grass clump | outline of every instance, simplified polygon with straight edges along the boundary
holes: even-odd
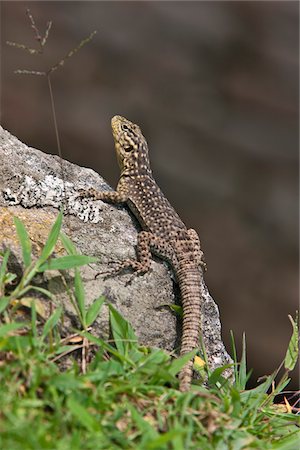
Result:
[[[190,355],[175,360],[162,350],[144,347],[139,344],[131,326],[112,305],[108,305],[113,341],[106,341],[90,333],[89,327],[100,313],[104,298],[98,298],[88,309],[85,304],[84,288],[78,267],[95,260],[78,254],[70,240],[60,232],[62,217],[60,212],[39,258],[34,261],[31,254],[31,244],[24,225],[16,218],[15,223],[22,250],[24,269],[23,275],[16,285],[16,275],[8,271],[9,250],[2,254],[0,278],[0,449],[97,449],[204,449],[268,449],[295,450],[299,442],[299,418],[286,401],[286,407],[274,404],[274,397],[284,390],[289,381],[288,374],[296,365],[298,331],[296,322],[291,318],[293,332],[286,356],[281,368],[281,379],[276,383],[280,370],[267,377],[254,389],[246,389],[247,380],[245,343],[240,364],[234,349],[234,381],[228,381],[222,375],[227,366],[212,371],[205,365],[207,380],[206,384],[195,384],[189,393],[179,393],[176,375]],[[76,348],[82,351],[81,363],[74,359],[70,367],[62,371],[56,363],[58,358],[73,351],[72,339],[62,338],[60,328],[63,312],[61,305],[57,305],[49,318],[42,318],[38,312],[39,300],[29,293],[35,292],[48,296],[53,301],[52,293],[34,285],[34,277],[39,273],[51,270],[75,270],[74,285],[69,291],[81,328],[75,331],[80,343]],[[59,236],[68,253],[66,257],[53,258],[53,252]],[[28,320],[19,320],[18,311],[25,303],[30,312]],[[89,364],[86,355],[89,346],[93,346],[95,355]],[[24,298],[31,299],[24,303]]]

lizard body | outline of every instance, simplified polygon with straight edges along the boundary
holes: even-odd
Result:
[[[200,248],[199,238],[195,230],[187,228],[161,191],[153,178],[150,166],[147,143],[139,127],[121,116],[115,116],[112,120],[112,129],[118,161],[121,173],[116,191],[99,192],[92,189],[80,192],[82,197],[90,197],[113,203],[126,203],[130,208],[140,223],[143,230],[138,234],[137,253],[137,260],[125,260],[119,268],[131,268],[138,273],[145,273],[150,269],[151,259],[151,252],[168,261],[175,273],[179,284],[183,310],[183,326],[182,331],[181,356],[199,346],[201,296],[202,266],[206,265],[202,260],[203,253]],[[193,368],[193,362],[189,361],[183,368],[179,374],[180,390],[187,391],[191,384]]]

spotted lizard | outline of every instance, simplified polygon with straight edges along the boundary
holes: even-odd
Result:
[[[168,262],[174,271],[180,288],[183,316],[182,337],[180,355],[183,355],[198,347],[201,322],[201,291],[204,263],[198,235],[194,229],[188,229],[168,201],[154,180],[150,166],[147,142],[143,135],[139,126],[120,116],[114,116],[111,122],[117,158],[121,173],[116,191],[105,191],[99,192],[92,188],[87,190],[80,190],[80,197],[87,197],[117,204],[126,203],[138,220],[143,230],[138,234],[137,249],[137,260],[125,260],[117,270],[130,268],[138,274],[144,274],[149,270],[153,253]],[[180,391],[186,391],[190,388],[193,372],[193,361],[189,360],[179,373]]]

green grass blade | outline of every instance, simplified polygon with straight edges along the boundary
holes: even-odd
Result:
[[[238,363],[237,354],[235,342],[234,335],[232,330],[230,330],[230,334],[231,344],[233,355],[232,355],[234,363],[234,377],[237,388],[239,388],[239,380]]]
[[[128,352],[132,349],[137,347],[137,343],[138,341],[133,329],[128,321],[122,317],[120,313],[109,303],[110,317],[110,324],[112,332],[115,342],[115,344],[119,352],[124,355],[128,355]]]
[[[25,323],[17,322],[13,322],[11,323],[5,324],[0,327],[0,337],[4,337],[5,336],[11,332],[16,330],[27,326],[27,324]]]
[[[14,217],[14,222],[19,240],[21,245],[22,251],[22,255],[25,268],[29,267],[32,261],[31,258],[31,253],[32,249],[31,242],[25,227],[22,221],[16,217]]]
[[[234,337],[232,330],[230,330],[231,343],[233,355],[234,365],[233,363],[235,385],[238,390],[244,390],[246,386],[248,380],[251,374],[251,372],[247,374],[246,353],[246,342],[245,333],[243,333],[242,340],[242,354],[240,362],[238,362],[237,355],[236,347]]]
[[[86,313],[86,325],[87,327],[91,325],[95,320],[99,314],[102,306],[105,300],[105,298],[106,297],[102,296],[101,297],[97,299],[91,304]]]
[[[10,253],[10,251],[9,249],[5,251],[2,262],[0,268],[0,289],[3,284],[3,283],[5,276],[7,268],[7,264]]]
[[[72,414],[84,428],[91,432],[99,431],[101,430],[100,426],[100,422],[95,419],[82,405],[73,398],[71,396],[67,401],[67,405],[69,409]]]
[[[107,351],[117,359],[123,362],[123,363],[127,363],[132,366],[134,365],[133,361],[129,358],[125,356],[121,353],[117,351],[114,347],[106,342],[102,339],[94,336],[91,334],[87,332],[80,333],[80,334],[87,338],[90,342],[92,342],[97,345],[101,348],[105,349]]]
[[[51,330],[55,327],[59,320],[62,313],[63,309],[62,307],[58,307],[46,322],[43,329],[42,336],[43,339],[48,335]]]
[[[160,305],[163,306],[168,306],[171,311],[175,312],[178,317],[182,318],[183,316],[183,310],[182,306],[174,304],[168,304],[164,305]]]
[[[255,388],[240,393],[242,402],[245,406],[242,413],[240,417],[242,421],[247,420],[253,411],[255,411],[263,404],[266,399],[267,393],[275,379],[276,373],[275,371],[274,373],[268,376],[265,381]]]
[[[212,374],[209,377],[207,382],[209,386],[216,386],[220,385],[223,386],[223,385],[228,383],[228,379],[227,381],[222,375],[223,372],[227,369],[231,368],[232,366],[232,364],[226,364],[213,370]]]
[[[85,295],[84,288],[82,280],[80,273],[78,269],[75,269],[75,281],[74,279],[75,287],[75,295],[80,314],[80,317],[83,327],[86,328],[86,323],[85,300]]]
[[[168,372],[173,376],[177,375],[186,363],[190,361],[196,354],[199,350],[197,347],[190,352],[180,357],[173,360],[170,365],[168,369]]]
[[[297,322],[297,315],[295,322],[292,317],[289,315],[289,321],[290,319],[292,325],[293,331],[288,347],[285,358],[284,363],[284,367],[289,370],[293,370],[295,368],[298,358],[299,353],[298,352],[298,336],[299,334]]]
[[[63,245],[67,252],[71,255],[75,255],[78,253],[76,248],[75,246],[69,237],[62,232],[60,234],[60,240],[61,240]]]
[[[53,300],[55,300],[55,295],[51,293],[51,292],[46,289],[39,287],[35,286],[31,286],[31,290],[32,289],[39,292]]]
[[[53,252],[59,236],[60,231],[62,224],[63,216],[63,212],[61,211],[52,227],[50,233],[43,249],[40,257],[37,263],[37,267],[38,267],[47,260],[47,259],[52,253]]]
[[[140,433],[143,435],[147,434],[148,436],[147,442],[148,441],[149,443],[149,438],[154,439],[158,437],[159,435],[157,431],[153,428],[151,424],[144,419],[140,413],[132,404],[128,404],[128,409],[130,412],[131,416],[137,427]]]
[[[97,262],[97,258],[91,257],[84,255],[70,255],[62,257],[50,259],[39,266],[38,272],[42,272],[46,270],[64,270],[73,268],[85,265],[91,263]]]
[[[181,429],[173,429],[163,434],[152,440],[147,443],[147,450],[160,450],[164,448],[174,448],[173,446],[171,447],[167,446],[165,447],[166,444],[173,444],[174,446],[174,440],[179,437],[183,435],[183,430]],[[181,447],[182,450],[185,447]]]
[[[239,383],[239,388],[240,390],[244,390],[246,386],[247,380],[246,361],[246,342],[245,333],[243,333],[242,340],[242,355],[239,367],[239,377],[238,375]]]
[[[272,450],[294,450],[299,449],[300,445],[300,431],[296,430],[295,432],[288,436],[283,438],[278,442],[273,444],[272,446]]]
[[[10,272],[6,273],[5,277],[4,278],[4,282],[5,286],[7,284],[13,283],[11,282],[14,281],[17,277],[17,275],[13,273],[8,273]]]
[[[230,392],[232,408],[232,412],[231,413],[232,417],[240,418],[239,417],[242,406],[240,394],[239,390],[232,386],[231,385]]]
[[[0,314],[5,310],[8,305],[10,301],[10,297],[6,297],[4,296],[0,298]]]

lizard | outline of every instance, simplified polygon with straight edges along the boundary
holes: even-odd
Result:
[[[160,189],[153,177],[150,165],[148,145],[139,126],[119,115],[112,117],[111,124],[117,158],[120,169],[120,178],[115,191],[98,191],[93,188],[85,190],[80,188],[79,193],[80,198],[89,197],[94,200],[100,200],[116,204],[127,204],[141,225],[142,231],[139,232],[137,242],[137,260],[126,260],[120,264],[117,271],[130,268],[137,274],[144,274],[150,269],[152,253],[167,261],[172,268],[179,284],[183,313],[181,347],[180,352],[181,356],[198,347],[201,323],[201,309],[203,269],[206,269],[198,235],[194,229],[187,228]],[[193,373],[193,361],[189,360],[179,373],[179,387],[182,392],[190,390]]]

